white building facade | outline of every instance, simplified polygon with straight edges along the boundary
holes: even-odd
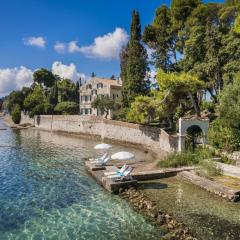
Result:
[[[80,88],[80,114],[83,115],[89,115],[100,116],[104,114],[98,109],[92,108],[91,103],[98,97],[102,97],[106,96],[110,97],[114,100],[117,100],[121,95],[121,89],[122,85],[120,80],[114,80],[102,78],[94,77],[89,81],[88,81],[83,85]],[[109,118],[113,117],[112,116],[111,110],[109,113]]]

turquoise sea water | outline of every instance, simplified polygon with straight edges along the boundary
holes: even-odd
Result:
[[[142,240],[161,239],[161,233],[159,229],[147,222],[145,218],[133,210],[126,201],[108,193],[99,186],[86,172],[83,159],[96,154],[92,149],[96,142],[75,137],[34,130],[13,130],[9,129],[6,131],[0,131],[0,240],[11,239],[27,240],[48,239],[64,240],[71,239],[89,240],[94,239],[102,240],[111,239],[122,240],[135,239]],[[120,146],[114,146],[113,151],[127,149]],[[130,149],[140,158],[143,154],[139,151]],[[4,124],[0,122],[0,128]]]

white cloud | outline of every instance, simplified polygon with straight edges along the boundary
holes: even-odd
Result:
[[[55,51],[59,53],[64,53],[66,49],[66,44],[65,43],[57,42],[56,42],[54,46]]]
[[[42,48],[46,47],[45,46],[46,42],[44,38],[40,36],[41,37],[32,37],[24,38],[23,41],[24,45],[34,46]]]
[[[4,96],[10,93],[11,91],[20,89],[24,86],[29,86],[32,84],[33,80],[33,71],[23,66],[20,67],[11,68],[1,69],[0,70],[0,96]]]
[[[8,95],[11,91],[16,90],[20,90],[23,86],[29,87],[33,82],[33,73],[34,71],[23,66],[20,66],[20,67],[0,69],[0,97],[2,97]],[[85,74],[78,72],[77,69],[76,65],[72,63],[68,65],[66,65],[58,61],[55,61],[52,65],[52,71],[53,73],[58,75],[63,78],[67,78],[76,81],[81,77],[84,83],[88,78]]]
[[[76,41],[73,41],[68,44],[68,49],[70,53],[74,53],[77,52],[82,53],[88,57],[92,58],[107,59],[117,59],[121,50],[122,46],[126,44],[128,40],[128,35],[125,30],[120,28],[116,28],[114,32],[106,34],[107,35],[97,37],[94,39],[94,43],[88,46],[84,46],[80,47],[78,46]]]
[[[77,69],[76,65],[72,63],[68,65],[63,64],[62,62],[56,61],[52,64],[52,72],[57,75],[58,75],[62,78],[67,78],[72,80],[76,82],[81,77],[84,81],[87,78],[86,75],[83,74],[78,72]]]
[[[71,41],[70,43],[69,41],[68,48],[68,49],[70,53],[81,52],[81,48],[77,46],[77,41]]]

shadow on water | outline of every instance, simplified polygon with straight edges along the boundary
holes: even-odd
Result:
[[[165,189],[169,186],[167,184],[158,182],[144,182],[146,183],[141,183],[140,187],[139,187],[141,190],[146,189],[154,189],[156,190]]]

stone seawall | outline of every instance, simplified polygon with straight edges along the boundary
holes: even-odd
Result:
[[[99,136],[99,137],[115,141],[120,141],[126,143],[141,145],[150,149],[156,152],[162,150],[166,152],[174,152],[177,148],[177,138],[166,133],[163,129],[144,126],[142,125],[129,123],[118,121],[103,119],[100,117],[90,116],[68,115],[42,115],[40,116],[36,116],[34,120],[35,127],[45,130],[56,131],[61,131],[65,132]]]
[[[20,124],[30,124],[34,125],[34,118],[30,118],[28,115],[22,113],[21,115],[21,119]]]

